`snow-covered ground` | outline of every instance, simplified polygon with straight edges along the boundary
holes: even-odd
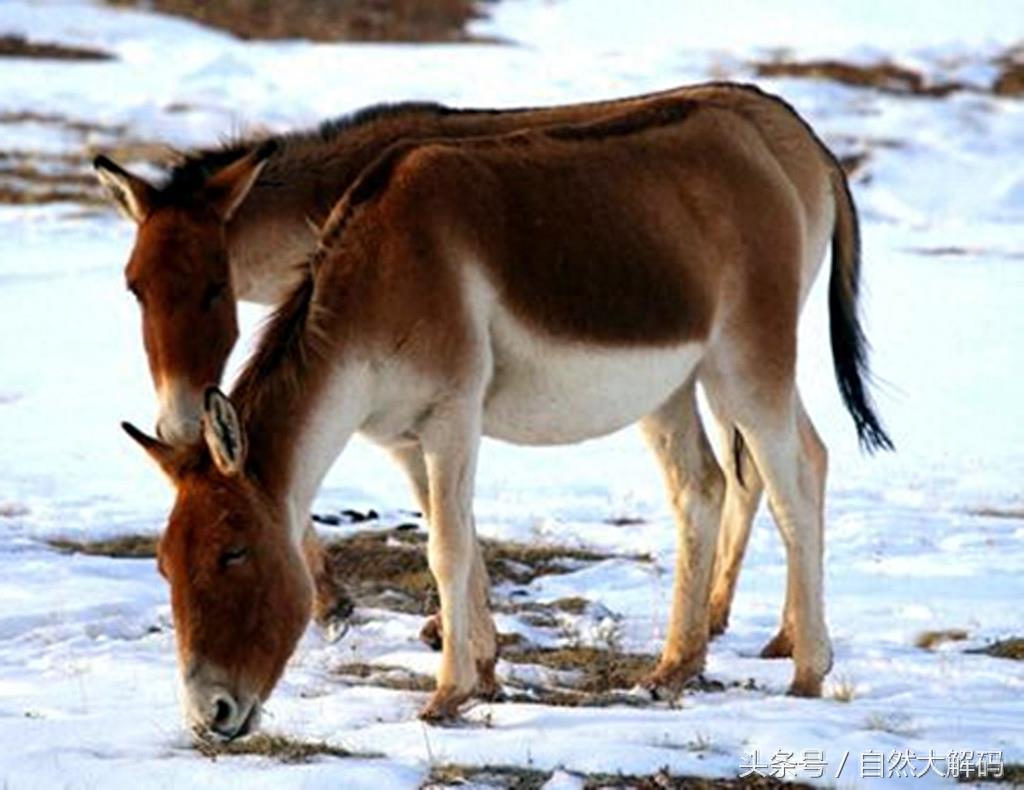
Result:
[[[569,708],[507,703],[474,707],[462,728],[428,728],[414,718],[424,695],[340,681],[333,669],[345,661],[378,662],[430,673],[438,659],[416,640],[420,618],[373,610],[337,645],[310,630],[267,708],[266,730],[384,756],[287,765],[259,757],[205,758],[191,748],[179,711],[167,592],[151,561],[70,556],[49,549],[46,539],[157,532],[172,498],[162,479],[116,427],[121,418],[149,425],[155,410],[132,303],[121,280],[133,229],[111,212],[84,215],[73,205],[0,209],[0,782],[5,788],[182,785],[414,788],[440,763],[497,764],[585,772],[735,775],[750,754],[825,750],[829,784],[858,785],[861,756],[999,750],[1007,762],[1024,763],[1024,664],[965,652],[997,638],[1024,634],[1024,374],[1024,101],[967,92],[941,99],[900,97],[826,83],[782,78],[761,83],[787,97],[840,151],[868,149],[872,155],[854,188],[863,216],[867,327],[874,346],[880,408],[900,451],[884,457],[862,458],[832,381],[823,280],[813,295],[802,327],[800,376],[806,402],[832,452],[827,527],[827,604],[837,659],[825,700],[795,700],[783,696],[791,665],[752,657],[777,625],[784,573],[781,545],[766,513],[757,520],[729,633],[712,645],[708,675],[727,684],[754,679],[754,687],[685,695],[681,704]],[[255,127],[289,129],[381,100],[427,98],[471,106],[565,102],[647,91],[710,78],[750,79],[749,59],[777,51],[869,61],[884,55],[932,74],[986,85],[994,74],[991,58],[1024,37],[1024,14],[1015,0],[969,4],[832,2],[720,3],[505,0],[479,28],[516,45],[402,46],[243,43],[183,21],[80,3],[6,1],[0,5],[0,31],[105,48],[119,59],[99,64],[0,59],[0,151],[76,152],[104,141],[103,132],[11,117],[24,111],[126,128],[131,136],[189,146]],[[624,650],[654,653],[664,632],[674,537],[659,478],[634,430],[575,447],[537,450],[487,443],[480,465],[477,523],[485,536],[583,546],[611,554],[652,553],[654,564],[615,558],[535,581],[527,590],[535,602],[580,595],[605,607],[604,624],[587,615],[565,627],[575,641],[607,640],[608,622]],[[398,472],[375,450],[357,442],[331,470],[317,508],[373,507],[390,514],[412,503]],[[961,627],[969,638],[928,652],[913,644],[921,631]],[[523,622],[504,615],[500,627],[523,630]],[[846,752],[850,760],[838,782],[833,777]],[[933,771],[920,784],[947,783]],[[614,517],[642,520],[612,527]]]

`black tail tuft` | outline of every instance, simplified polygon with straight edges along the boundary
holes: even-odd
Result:
[[[869,378],[868,363],[868,343],[860,323],[857,310],[859,285],[860,243],[858,222],[847,182],[840,172],[836,179],[836,197],[837,219],[832,245],[832,267],[829,285],[830,334],[836,378],[845,406],[853,419],[862,448],[869,453],[879,450],[893,450],[894,446],[876,414],[865,384]]]

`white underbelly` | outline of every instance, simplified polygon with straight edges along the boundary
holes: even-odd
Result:
[[[699,342],[653,347],[619,347],[597,346],[551,338],[529,330],[506,315],[492,324],[493,374],[484,409],[484,433],[488,436],[520,444],[565,444],[605,435],[627,426],[658,408],[691,377],[704,347]]]

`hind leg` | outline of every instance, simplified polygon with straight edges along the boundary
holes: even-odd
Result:
[[[761,500],[763,489],[761,477],[744,442],[736,438],[737,434],[732,420],[722,415],[722,410],[712,405],[722,442],[722,457],[726,483],[719,536],[716,551],[710,600],[710,630],[712,637],[723,633],[726,629],[744,554],[746,550],[754,517]]]
[[[723,404],[714,402],[709,395],[709,403],[718,425],[726,483],[726,490],[714,567],[710,605],[710,627],[712,636],[718,636],[726,630],[744,555],[746,551],[753,522],[764,491],[764,484],[750,451]],[[785,603],[778,632],[761,651],[762,658],[776,658],[791,657],[792,643],[789,635],[792,628],[792,592],[787,583]]]
[[[343,585],[335,578],[329,565],[320,540],[310,519],[303,535],[302,546],[304,557],[314,582],[313,619],[323,629],[327,638],[331,641],[336,641],[342,637],[348,628],[347,622],[354,608],[352,599]]]
[[[803,407],[791,375],[780,380],[754,381],[733,371],[731,376],[715,376],[710,386],[728,405],[748,443],[754,461],[764,478],[771,512],[782,536],[787,551],[787,631],[792,644],[792,656],[796,666],[790,693],[799,696],[819,696],[823,678],[831,668],[832,653],[824,616],[823,571],[823,519],[825,478],[827,471],[827,452]]]
[[[723,493],[722,472],[708,442],[696,409],[694,386],[692,382],[683,387],[658,410],[641,421],[642,433],[661,466],[677,526],[677,553],[669,627],[659,665],[644,683],[654,693],[676,693],[685,681],[703,670],[708,640],[708,595]]]

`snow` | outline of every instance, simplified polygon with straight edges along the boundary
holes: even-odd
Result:
[[[116,428],[122,418],[149,425],[155,410],[133,306],[121,280],[133,230],[113,213],[83,215],[74,206],[0,207],[0,778],[5,787],[196,785],[418,787],[432,766],[451,762],[561,768],[548,787],[577,787],[587,771],[735,775],[747,754],[824,748],[833,774],[845,750],[852,761],[837,784],[858,785],[857,759],[873,751],[1001,750],[1007,762],[1024,762],[1024,665],[964,651],[1024,631],[1024,520],[978,512],[1024,509],[1024,379],[1018,365],[1024,330],[1024,102],[966,93],[942,99],[905,98],[812,81],[780,79],[761,83],[788,98],[838,150],[871,149],[867,178],[854,185],[864,224],[866,321],[874,349],[878,405],[900,452],[863,458],[832,381],[823,277],[812,294],[801,330],[800,381],[806,403],[830,449],[827,543],[827,608],[837,659],[827,690],[852,688],[852,702],[783,697],[791,664],[754,658],[777,625],[785,576],[780,543],[766,512],[755,525],[729,632],[711,646],[708,675],[727,683],[754,678],[756,688],[687,694],[680,703],[569,709],[514,703],[477,705],[462,728],[426,728],[414,716],[425,695],[341,681],[333,669],[355,659],[432,673],[438,658],[415,640],[421,618],[373,610],[336,645],[310,629],[267,708],[265,730],[384,755],[288,765],[257,757],[204,758],[190,747],[180,714],[167,592],[151,561],[69,556],[48,548],[47,538],[159,532],[172,498],[163,480]],[[127,128],[130,135],[180,145],[208,143],[245,129],[303,126],[374,101],[419,98],[469,105],[541,104],[637,93],[713,78],[751,79],[748,62],[783,47],[798,57],[892,58],[934,74],[985,83],[1000,49],[1024,38],[1024,17],[1014,1],[973,4],[812,2],[681,4],[660,0],[630,6],[593,0],[505,0],[476,29],[516,45],[404,46],[242,42],[181,20],[78,2],[9,0],[0,6],[0,30],[112,50],[114,62],[74,64],[0,59],[0,114],[29,111]],[[625,650],[655,652],[666,625],[674,537],[658,476],[634,430],[610,437],[571,448],[525,449],[488,442],[482,455],[476,508],[481,532],[490,537],[583,546],[615,555],[651,553],[656,563],[614,558],[536,580],[527,590],[529,601],[581,595],[601,606],[567,625],[586,644],[608,638],[608,622]],[[400,475],[378,451],[356,441],[329,474],[316,509],[377,508],[391,524],[413,503]],[[0,151],[73,152],[109,141],[109,133],[37,121],[0,121]],[[922,631],[963,627],[970,638],[929,652],[913,646]],[[559,637],[503,614],[498,625],[542,641]],[[262,312],[246,307],[249,338]],[[251,345],[243,341],[232,360],[235,370]],[[914,786],[945,783],[934,773]],[[612,526],[618,516],[647,522]]]

